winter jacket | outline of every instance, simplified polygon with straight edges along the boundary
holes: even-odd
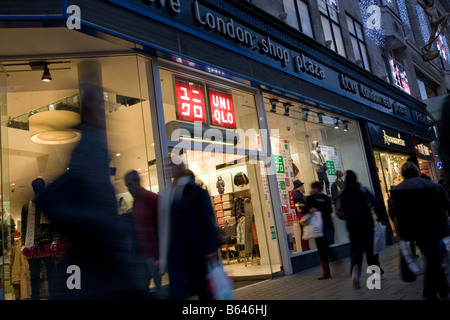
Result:
[[[446,206],[436,186],[433,181],[418,177],[416,178],[408,178],[391,190],[392,207],[400,237],[405,240],[419,240],[423,239],[432,240],[430,239],[438,240],[443,238],[448,234],[446,224],[447,219]]]
[[[363,187],[358,183],[348,183],[338,197],[336,207],[336,213],[338,216],[346,221],[347,228],[350,232],[356,230],[374,230],[374,222],[372,212],[373,209],[379,221],[386,226],[387,222],[387,217],[382,205],[374,195],[367,189]]]
[[[323,225],[324,230],[328,228],[332,228],[334,229],[331,217],[332,207],[331,198],[325,194],[321,193],[316,195],[311,195],[306,198],[306,206],[305,210],[307,213],[310,208],[315,208],[322,213]]]

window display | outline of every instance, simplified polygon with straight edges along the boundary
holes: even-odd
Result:
[[[235,279],[246,276],[269,277],[280,270],[280,254],[275,230],[270,193],[264,174],[263,161],[249,160],[248,151],[257,149],[257,142],[255,138],[259,132],[259,126],[254,95],[245,91],[236,89],[228,83],[218,82],[210,78],[201,78],[194,74],[185,74],[180,71],[160,68],[167,137],[173,147],[172,152],[178,152],[195,176],[197,181],[211,195],[211,204],[215,212],[222,240],[221,252],[225,267]],[[180,116],[180,112],[188,113],[186,104],[184,111],[179,108],[182,103],[194,102],[194,97],[197,101],[198,109],[205,110],[206,121]],[[178,90],[179,83],[192,89]],[[231,144],[228,138],[230,134],[236,138]],[[187,93],[192,92],[196,95],[191,97]],[[187,139],[190,143],[182,145]],[[203,99],[203,92],[208,99]],[[184,97],[184,102],[179,101]]]
[[[292,197],[294,179],[304,183],[304,196],[309,195],[311,184],[316,180],[323,185],[325,193],[331,197],[335,191],[343,188],[342,173],[350,169],[356,172],[362,185],[370,187],[370,183],[367,166],[357,124],[349,119],[339,118],[331,114],[325,114],[321,111],[298,102],[284,100],[266,95],[264,101],[267,112],[267,119],[271,134],[272,150],[274,157],[282,156],[278,162],[286,164],[285,172],[277,175],[280,196],[289,246],[293,254],[315,248],[314,241],[302,242],[299,218],[296,212]],[[346,242],[348,238],[345,222],[337,218],[333,212],[332,217],[335,230],[335,243]],[[283,103],[291,103],[290,116],[284,115]],[[270,102],[278,101],[274,109]]]
[[[110,179],[116,191],[118,214],[127,213],[132,206],[132,200],[123,181],[124,173],[134,168],[140,173],[145,189],[159,190],[156,171],[153,138],[151,127],[150,102],[147,86],[146,59],[135,56],[118,56],[114,57],[80,58],[68,59],[52,59],[52,63],[64,63],[64,68],[51,70],[53,81],[44,83],[34,77],[28,60],[8,62],[2,61],[6,71],[12,71],[3,84],[7,94],[0,95],[2,107],[1,123],[3,192],[2,196],[3,208],[9,212],[17,228],[10,234],[11,244],[8,263],[14,272],[13,282],[5,290],[5,299],[47,299],[52,292],[55,272],[64,272],[56,268],[64,253],[65,236],[55,231],[34,203],[35,193],[34,187],[40,183],[48,186],[58,177],[68,170],[68,165],[71,154],[79,139],[79,133],[70,127],[80,122],[79,67],[85,62],[95,60],[101,67],[106,118],[106,130],[109,153]]]

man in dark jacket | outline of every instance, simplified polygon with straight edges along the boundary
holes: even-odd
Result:
[[[433,300],[437,299],[437,293],[442,300],[448,298],[449,290],[449,286],[443,270],[440,263],[440,259],[438,247],[441,239],[448,235],[446,223],[447,217],[446,208],[443,200],[433,181],[419,177],[420,172],[416,165],[410,162],[406,162],[402,167],[401,172],[405,180],[391,190],[391,194],[394,213],[396,219],[399,236],[406,241],[415,241],[425,258],[427,262],[423,292],[424,298]]]
[[[371,209],[373,208],[378,219],[383,225],[387,225],[387,216],[381,204],[371,192],[358,183],[356,174],[350,170],[346,170],[345,187],[338,198],[336,208],[338,217],[346,221],[346,225],[349,232],[351,257],[351,268],[353,284],[355,289],[360,287],[359,280],[364,250],[366,253],[367,265],[373,265],[380,266],[378,254],[374,255],[373,252],[374,228],[374,222]],[[381,274],[383,279],[384,272],[380,267]]]
[[[174,179],[173,184],[166,189],[159,203],[158,216],[159,256],[158,267],[161,274],[167,270],[169,274],[169,295],[172,300],[182,300],[196,295],[202,300],[207,300],[211,298],[208,293],[206,278],[207,274],[207,263],[218,259],[217,251],[219,247],[217,223],[208,192],[196,184],[192,172],[186,169],[184,163],[172,156],[169,161],[171,174]]]

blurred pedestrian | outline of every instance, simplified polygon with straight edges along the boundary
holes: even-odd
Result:
[[[323,185],[317,181],[311,184],[310,195],[306,199],[306,212],[313,213],[317,211],[321,212],[323,223],[323,237],[315,238],[315,243],[318,251],[320,263],[322,270],[322,275],[318,277],[318,280],[326,279],[331,277],[329,262],[329,258],[333,258],[337,256],[331,251],[329,246],[334,243],[334,234],[335,230],[333,224],[331,216],[332,212],[332,207],[331,198],[327,195],[323,193]]]
[[[63,235],[69,239],[70,244],[59,266],[63,268],[64,277],[59,278],[60,284],[57,299],[104,299],[134,299],[138,297],[137,285],[133,266],[128,259],[125,238],[120,223],[114,188],[111,184],[110,179],[106,131],[105,113],[102,88],[93,86],[80,82],[81,108],[81,140],[73,151],[68,170],[47,187],[38,199],[38,203],[55,226]],[[71,272],[74,288],[68,288],[70,274],[64,273],[67,270]],[[80,269],[70,271],[69,266],[76,266]]]
[[[449,287],[443,268],[441,266],[441,257],[439,251],[439,247],[441,240],[448,235],[447,224],[446,226],[447,217],[445,209],[445,204],[441,195],[433,181],[419,177],[420,173],[419,168],[411,162],[407,162],[402,166],[401,173],[405,180],[391,190],[392,202],[400,238],[407,241],[415,241],[425,258],[427,263],[424,282],[423,295],[425,299],[436,300],[438,296],[442,299],[448,299]]]
[[[336,173],[336,178],[334,182],[332,183],[331,188],[331,192],[332,200],[333,204],[336,203],[337,198],[339,193],[343,190],[345,185],[344,184],[343,176],[344,176],[343,172],[339,170],[337,170]]]
[[[337,200],[336,207],[336,212],[337,216],[345,221],[349,233],[351,262],[350,267],[354,289],[360,288],[360,277],[364,251],[366,254],[366,258],[368,266],[375,265],[380,267],[381,277],[384,278],[384,271],[380,266],[379,255],[373,253],[374,241],[374,223],[372,209],[375,213],[378,221],[385,225],[388,223],[386,214],[381,203],[369,190],[358,183],[356,174],[352,170],[347,170],[344,179],[345,185]]]
[[[196,184],[192,172],[188,171],[180,158],[172,155],[168,163],[173,182],[163,193],[159,202],[158,213],[159,257],[158,265],[161,275],[168,270],[169,278],[169,290],[170,298],[174,300],[182,300],[198,294],[200,300],[210,299],[206,280],[207,272],[207,262],[218,260],[218,232],[214,213],[208,192]]]
[[[292,194],[292,198],[298,218],[299,221],[305,214],[305,204],[306,198],[300,189],[305,184],[299,180],[295,180],[293,184],[294,184],[294,188]],[[309,240],[306,240],[302,239],[303,233],[303,226],[304,225],[300,224],[300,234],[302,251],[305,251],[310,250]]]
[[[145,276],[143,276],[142,283],[148,291],[152,278],[155,284],[155,288],[154,292],[149,291],[151,297],[157,297],[160,292],[161,284],[161,277],[155,266],[155,264],[158,259],[157,213],[158,207],[158,195],[145,189],[141,185],[139,173],[135,170],[131,170],[124,177],[125,183],[130,193],[134,199],[132,213],[132,218],[139,242],[140,251],[140,255],[146,268]]]

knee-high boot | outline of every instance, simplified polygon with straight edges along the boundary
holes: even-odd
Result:
[[[320,261],[320,262],[322,269],[323,273],[322,275],[318,277],[318,280],[326,279],[331,277],[329,264],[328,260],[323,260],[325,261]]]

